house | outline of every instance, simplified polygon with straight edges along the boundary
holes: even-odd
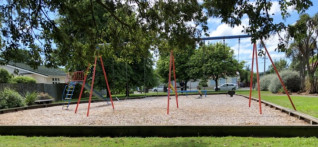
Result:
[[[2,68],[7,70],[10,74],[17,75],[26,76],[34,78],[36,81],[36,83],[38,83],[55,84],[60,83],[66,83],[66,73],[60,69],[50,68],[48,68],[44,66],[39,66],[38,69],[34,69],[26,64],[22,63],[16,63],[10,62],[6,65],[0,66]]]

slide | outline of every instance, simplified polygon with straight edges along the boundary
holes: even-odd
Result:
[[[105,101],[110,101],[110,99],[108,98],[103,97],[101,93],[98,92],[93,89],[93,93],[92,94],[96,97],[100,99],[107,100]],[[91,86],[90,85],[86,83],[84,86],[84,88],[88,90],[89,92],[91,88]],[[82,82],[78,82],[78,83],[82,85]]]

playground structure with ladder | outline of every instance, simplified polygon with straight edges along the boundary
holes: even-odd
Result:
[[[90,86],[87,82],[86,84],[87,77],[89,72],[88,72],[91,66],[91,64],[89,64],[86,70],[86,72],[82,71],[77,71],[72,73],[70,77],[70,81],[65,87],[63,93],[62,100],[65,102],[63,106],[62,105],[62,109],[67,108],[68,108],[72,99],[76,85],[78,84],[82,85],[81,87],[81,91],[78,100],[77,105],[75,111],[76,114],[78,109],[78,108],[82,95],[84,88],[88,90],[90,90],[88,105],[87,116],[89,116],[89,113],[92,96],[93,95],[98,98],[106,100],[106,101],[108,105],[108,101],[111,101],[112,107],[114,110],[114,106],[110,89],[108,82],[108,81],[105,68],[104,67],[103,61],[101,56],[97,57],[96,55],[93,67],[92,82]],[[93,89],[94,84],[96,67],[97,63],[97,58],[99,58],[101,63],[101,67],[102,67],[105,80],[107,87],[108,94],[109,96],[109,100],[107,98],[104,98],[102,94]]]

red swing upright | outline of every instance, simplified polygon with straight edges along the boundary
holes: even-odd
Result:
[[[82,85],[80,94],[78,100],[77,105],[75,111],[75,113],[77,113],[78,107],[81,99],[85,84],[87,77],[88,72],[90,65],[90,63],[87,68],[85,73],[82,72],[84,71],[76,72],[78,74],[75,74],[75,80],[77,81],[81,81],[83,82]],[[89,98],[88,108],[87,112],[87,116],[89,116],[89,112],[91,101],[92,96],[93,92],[93,89],[95,77],[96,68],[97,60],[97,55],[95,58],[94,65],[92,81],[91,86]],[[112,107],[114,110],[114,106],[110,89],[108,82],[108,81],[102,58],[100,55],[99,57],[103,71],[104,76],[107,87],[108,93],[110,97],[111,105],[112,103]],[[81,76],[76,76],[79,75]]]
[[[251,97],[253,84],[253,73],[254,57],[255,55],[256,64],[257,76],[258,98],[259,96],[259,108],[260,114],[262,114],[261,101],[260,87],[259,80],[258,63],[258,58],[257,60],[258,55],[257,54],[257,50],[256,43],[254,43],[253,48],[252,61],[250,81],[250,87],[249,104],[249,108],[251,105]],[[282,80],[270,55],[262,39],[261,42],[261,43],[265,50],[265,51],[269,58],[280,81],[282,85],[284,90],[288,97],[290,102],[292,105],[294,110],[296,110],[296,108],[293,103],[292,99],[291,99],[287,89],[286,88]]]
[[[175,66],[174,58],[173,53],[173,52],[171,49],[170,55],[169,70],[168,88],[168,98],[167,102],[168,100],[167,109],[167,114],[169,114],[170,97],[171,81],[171,66],[173,66],[174,82],[174,87],[176,99],[176,104],[178,109],[178,96],[176,82]]]

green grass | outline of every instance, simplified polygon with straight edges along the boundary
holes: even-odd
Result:
[[[308,96],[299,96],[291,95],[291,98],[298,112],[299,111],[318,118],[318,97]],[[261,99],[278,105],[291,109],[293,109],[293,108],[286,94],[274,94],[268,91],[261,91]],[[249,96],[249,91],[238,91],[235,93],[244,95]],[[258,92],[256,91],[252,91],[252,97],[257,98],[258,98]]]
[[[117,138],[103,137],[72,137],[35,137],[13,136],[0,136],[0,146],[7,146],[5,147],[14,146],[20,147],[27,146],[63,146],[67,147],[92,146],[107,146],[111,147],[116,146],[126,146],[124,147],[136,146],[140,147],[147,146],[159,146],[157,147],[166,146],[172,147],[179,146],[183,147],[186,146],[196,146],[200,147],[213,146],[262,146],[280,146],[284,147],[313,146],[318,146],[318,139],[314,137],[308,138],[266,138],[244,137],[179,137],[171,138],[151,137],[147,138],[131,137],[121,137]]]

